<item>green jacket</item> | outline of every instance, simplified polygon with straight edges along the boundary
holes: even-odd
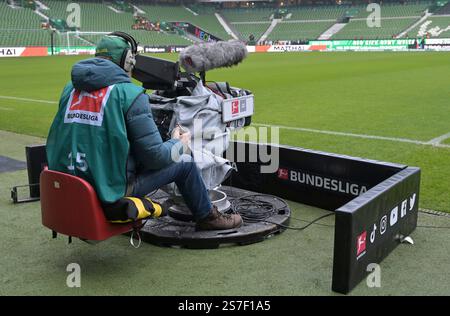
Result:
[[[68,173],[78,176],[88,181],[95,189],[100,200],[105,203],[112,203],[126,195],[127,187],[127,161],[130,149],[125,121],[125,116],[128,110],[138,96],[143,93],[143,89],[131,83],[120,83],[104,87],[98,90],[89,92],[76,90],[70,82],[65,88],[60,99],[59,110],[51,127],[47,142],[47,158],[50,169]]]
[[[103,205],[107,218],[111,220],[126,220],[126,215],[107,211],[110,205],[114,210],[114,204],[127,204],[120,200],[128,192],[137,174],[150,170],[161,169],[172,163],[171,152],[174,148],[182,151],[181,142],[173,139],[163,142],[152,116],[149,100],[143,89],[133,84],[128,76],[120,67],[108,60],[97,58],[90,58],[74,65],[71,75],[72,80],[64,89],[59,104],[59,108],[49,132],[47,143],[47,157],[50,169],[72,174],[82,177],[94,187]]]

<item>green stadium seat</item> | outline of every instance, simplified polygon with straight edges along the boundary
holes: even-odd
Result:
[[[382,28],[368,28],[366,22],[366,17],[370,14],[363,5],[328,5],[295,7],[288,6],[283,19],[268,36],[268,40],[295,40],[315,39],[328,28],[346,15],[351,16],[350,22],[341,30],[333,35],[332,39],[360,39],[389,38],[403,31],[417,21],[427,8],[434,4],[430,1],[417,1],[406,4],[385,4],[381,6]],[[80,32],[108,32],[119,30],[133,34],[142,45],[191,45],[191,41],[175,33],[131,30],[134,20],[133,12],[128,4],[83,1],[79,3],[82,12]],[[11,8],[4,2],[0,2],[0,42],[2,46],[50,45],[50,32],[41,29],[41,23],[45,20],[30,8]],[[216,9],[212,6],[197,4],[191,6],[192,10],[180,5],[154,5],[138,3],[138,7],[145,12],[144,16],[150,21],[171,22],[189,22],[222,39],[226,40],[231,38],[214,15]],[[270,25],[275,9],[271,8],[241,8],[237,9],[221,9],[220,13],[243,40],[248,40],[251,33],[257,41]],[[433,37],[450,36],[450,31],[445,29],[450,25],[447,17],[433,16],[410,32],[409,36],[417,36],[425,29],[446,30],[442,32],[431,32]],[[50,18],[64,19],[68,15],[66,9],[71,0],[41,0],[49,9],[40,11]],[[80,37],[70,36],[70,46],[93,46],[101,35],[81,35]],[[66,34],[61,32],[55,34],[55,44],[59,46],[67,46]],[[112,4],[117,8],[126,8],[120,11],[109,9]]]
[[[276,41],[281,40],[295,41],[302,40],[308,40],[315,39],[326,30],[334,24],[334,22],[327,21],[323,22],[310,22],[312,21],[295,22],[281,22],[277,24],[277,25],[268,37],[268,40]]]
[[[450,16],[432,16],[421,23],[407,34],[412,37],[419,37],[428,36],[434,38],[439,38],[450,37]]]
[[[332,39],[373,39],[392,38],[400,33],[416,22],[418,18],[408,18],[391,19],[381,19],[381,27],[368,27],[366,19],[354,20],[350,21],[342,30],[332,36]]]

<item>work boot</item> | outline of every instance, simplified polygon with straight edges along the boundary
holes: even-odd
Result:
[[[213,207],[210,213],[206,218],[201,220],[197,222],[196,229],[199,230],[224,230],[228,229],[237,228],[241,226],[243,222],[241,216],[238,214],[224,214],[220,213],[215,205]]]

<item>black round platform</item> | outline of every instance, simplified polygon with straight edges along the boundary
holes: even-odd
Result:
[[[251,223],[244,223],[240,228],[228,230],[206,231],[196,231],[194,222],[188,222],[176,219],[170,216],[148,220],[140,232],[142,241],[161,246],[175,246],[189,248],[217,248],[222,244],[230,244],[245,245],[262,241],[276,234],[278,234],[285,230],[279,225],[288,225],[290,214],[290,208],[284,206],[288,205],[281,199],[269,196],[258,196],[259,200],[270,202],[274,205],[275,209],[279,209],[278,213],[271,215],[265,222]],[[227,194],[230,200],[246,195],[256,193],[232,187],[224,186],[220,189]],[[163,195],[156,194],[151,198],[157,202],[161,202],[168,197]]]

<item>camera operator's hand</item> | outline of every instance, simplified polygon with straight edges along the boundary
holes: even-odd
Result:
[[[189,146],[191,142],[191,133],[187,131],[188,132],[185,132],[181,134],[180,133],[180,138],[179,138],[182,143],[187,146]]]
[[[181,128],[178,126],[176,127],[172,130],[172,138],[175,139],[180,139],[181,135]]]
[[[178,126],[174,128],[172,132],[172,138],[174,139],[178,139],[186,146],[188,146],[190,144],[191,140],[191,133],[188,131],[186,131],[182,130],[180,126]]]

